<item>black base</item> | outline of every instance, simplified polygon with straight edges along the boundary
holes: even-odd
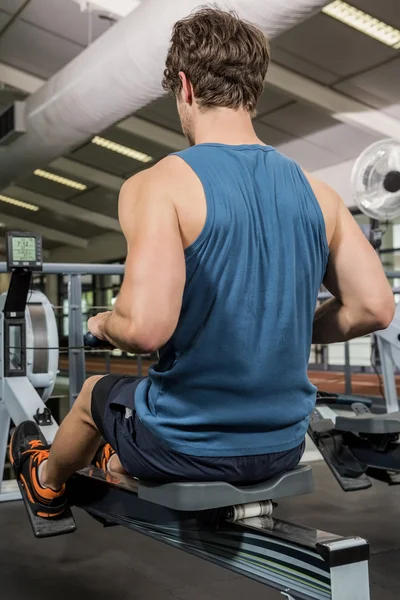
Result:
[[[321,453],[326,463],[342,488],[345,492],[356,491],[370,488],[372,485],[371,481],[365,472],[365,467],[361,466],[348,449],[342,446],[340,458],[337,453],[338,433],[336,437],[320,439],[317,445],[318,449]],[[347,475],[351,468],[352,476]]]
[[[332,421],[321,418],[317,409],[311,416],[308,432],[313,441],[322,455],[326,463],[342,488],[345,492],[367,489],[373,485],[366,473],[368,465],[358,460],[344,441],[342,433],[334,429]]]
[[[355,491],[371,487],[370,477],[386,482],[390,485],[400,485],[400,445],[397,440],[399,434],[375,433],[359,433],[357,428],[358,420],[354,417],[354,433],[351,429],[350,419],[346,419],[342,430],[340,419],[336,419],[336,426],[331,419],[324,419],[319,411],[317,406],[311,417],[308,432],[333,474],[344,491]],[[368,407],[361,403],[353,403],[352,408],[354,413],[361,418],[372,414]]]
[[[67,508],[61,517],[51,518],[45,518],[36,516],[32,511],[31,506],[26,497],[26,493],[25,488],[19,480],[17,481],[24,503],[35,537],[40,538],[51,537],[69,533],[73,533],[76,529],[75,521],[70,508]]]
[[[353,395],[338,394],[329,392],[325,392],[321,390],[317,390],[317,404],[335,405],[342,406],[350,406],[355,403],[360,403],[368,407],[372,407],[372,399],[370,398]]]

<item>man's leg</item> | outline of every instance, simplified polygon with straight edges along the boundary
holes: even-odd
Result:
[[[86,380],[80,393],[71,410],[61,424],[51,448],[48,460],[44,463],[40,473],[40,484],[58,491],[66,481],[77,471],[89,465],[95,454],[101,440],[101,436],[92,418],[91,411],[92,392],[95,385],[104,376],[93,376]]]
[[[10,460],[19,481],[25,490],[26,500],[29,504],[31,512],[37,516],[49,518],[57,517],[62,514],[67,506],[66,488],[65,483],[74,473],[88,465],[94,458],[102,437],[104,412],[107,406],[110,391],[115,381],[115,376],[89,378],[85,383],[74,405],[58,431],[52,447],[48,446],[41,430],[34,421],[26,421],[18,425],[13,431],[10,443]],[[109,444],[105,444],[100,451],[102,468],[119,473],[125,473],[118,458]],[[100,380],[107,381],[96,397],[96,384],[102,384]]]
[[[101,441],[101,436],[93,420],[91,412],[92,396],[93,389],[96,384],[104,376],[93,376],[86,380],[79,395],[70,412],[61,424],[51,448],[48,460],[44,463],[40,476],[40,483],[50,489],[57,490],[77,471],[87,466],[92,460]],[[117,455],[113,454],[110,460],[110,471],[121,474],[126,474]]]

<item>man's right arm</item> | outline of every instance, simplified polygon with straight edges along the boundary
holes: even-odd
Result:
[[[333,298],[324,303],[316,310],[313,328],[313,343],[322,344],[346,341],[388,327],[394,317],[394,301],[391,289],[378,256],[343,202],[335,192],[327,185],[310,181],[326,218],[330,255],[324,282],[325,287],[332,293]],[[324,208],[336,206],[333,212]]]

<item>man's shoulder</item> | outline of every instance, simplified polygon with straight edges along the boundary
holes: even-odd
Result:
[[[324,217],[328,244],[330,244],[336,224],[339,208],[342,203],[342,200],[335,190],[328,184],[303,170],[303,172],[308,181],[311,188],[318,202]]]
[[[132,190],[138,191],[140,188],[153,189],[158,187],[167,192],[169,189],[177,187],[181,181],[181,177],[185,177],[188,171],[188,167],[185,162],[176,155],[169,155],[159,161],[154,165],[140,172],[135,174],[127,180],[125,182],[122,187],[123,191]]]
[[[339,205],[341,201],[340,197],[337,193],[331,186],[307,172],[303,170],[303,172],[319,203],[322,209],[328,211],[331,215],[331,213],[336,214]]]

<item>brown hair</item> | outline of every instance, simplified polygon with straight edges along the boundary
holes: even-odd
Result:
[[[195,99],[200,108],[223,107],[237,109],[241,107],[253,114],[262,91],[270,59],[270,49],[268,41],[263,33],[253,25],[242,20],[234,13],[221,10],[217,8],[202,8],[186,18],[179,21],[174,25],[164,73],[163,89],[176,96],[180,93],[182,86],[178,72],[183,71],[193,86]]]

